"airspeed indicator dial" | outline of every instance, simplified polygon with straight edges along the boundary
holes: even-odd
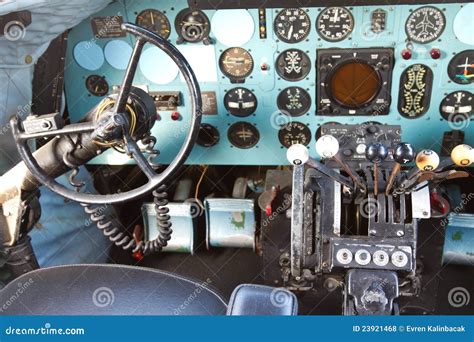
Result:
[[[165,39],[169,37],[171,32],[170,23],[165,14],[157,10],[153,9],[146,9],[139,13],[136,18],[136,24],[145,28],[159,35]]]
[[[329,41],[334,42],[340,41],[346,38],[352,31],[354,27],[354,19],[352,15],[349,10],[343,7],[330,7],[325,9],[318,15],[317,20],[316,26],[318,34],[325,40]]]
[[[274,30],[277,37],[282,41],[288,43],[295,43],[303,41],[309,34],[311,25],[309,16],[304,10],[297,8],[287,8],[279,12],[276,17],[274,23]]]

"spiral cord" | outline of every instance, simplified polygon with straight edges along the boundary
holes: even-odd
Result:
[[[166,246],[171,238],[172,232],[168,205],[168,194],[166,191],[166,186],[162,185],[157,189],[153,191],[154,202],[158,229],[158,235],[156,239],[149,241],[141,241],[137,242],[131,237],[122,232],[120,228],[115,225],[105,212],[105,207],[93,207],[93,205],[81,203],[86,213],[90,217],[90,221],[94,223],[112,243],[124,250],[132,249],[132,253],[142,252],[144,256],[159,252]]]

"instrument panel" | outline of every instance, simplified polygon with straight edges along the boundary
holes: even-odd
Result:
[[[295,143],[314,144],[319,126],[332,122],[343,124],[359,124],[369,121],[402,127],[402,137],[419,149],[430,146],[439,152],[444,133],[456,128],[465,131],[465,143],[474,144],[473,129],[474,58],[473,23],[467,19],[474,9],[474,4],[399,5],[310,7],[212,10],[190,9],[186,0],[154,2],[153,0],[114,2],[70,31],[65,76],[68,107],[72,121],[78,121],[107,94],[115,90],[121,82],[134,42],[131,37],[119,34],[120,22],[135,22],[170,40],[184,55],[197,75],[203,95],[203,124],[197,144],[188,160],[188,164],[286,165],[286,148]],[[153,129],[162,164],[171,161],[184,138],[189,117],[188,96],[184,81],[170,59],[157,48],[146,45],[133,84],[144,89],[156,99],[159,117]],[[94,163],[126,164],[131,162],[127,156],[112,150],[94,159]],[[311,146],[310,153],[316,158],[315,151]]]

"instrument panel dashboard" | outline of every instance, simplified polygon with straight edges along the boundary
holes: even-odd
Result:
[[[120,31],[121,22],[136,22],[169,39],[185,56],[196,74],[203,94],[203,127],[198,142],[188,160],[187,164],[242,165],[286,165],[286,148],[295,143],[308,144],[312,156],[317,157],[312,147],[321,125],[333,122],[344,124],[360,124],[367,122],[401,126],[403,140],[412,143],[417,149],[431,148],[439,152],[444,133],[456,129],[465,132],[465,143],[474,144],[473,130],[474,50],[472,15],[474,4],[448,3],[421,5],[399,5],[310,7],[209,10],[188,9],[188,1],[116,1],[71,30],[69,36],[65,77],[68,108],[71,121],[78,121],[107,94],[120,84],[134,43],[133,39]],[[189,119],[189,100],[184,81],[171,61],[157,47],[145,46],[133,84],[148,91],[155,99],[160,114],[152,132],[157,138],[161,164],[170,162],[181,146]],[[94,159],[94,163],[126,164],[131,162],[127,156],[111,150]]]

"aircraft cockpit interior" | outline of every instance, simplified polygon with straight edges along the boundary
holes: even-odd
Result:
[[[0,2],[0,295],[0,315],[335,315],[354,316],[409,315],[472,315],[474,311],[474,193],[474,3],[469,1],[405,0],[210,1],[206,0],[5,0]]]

